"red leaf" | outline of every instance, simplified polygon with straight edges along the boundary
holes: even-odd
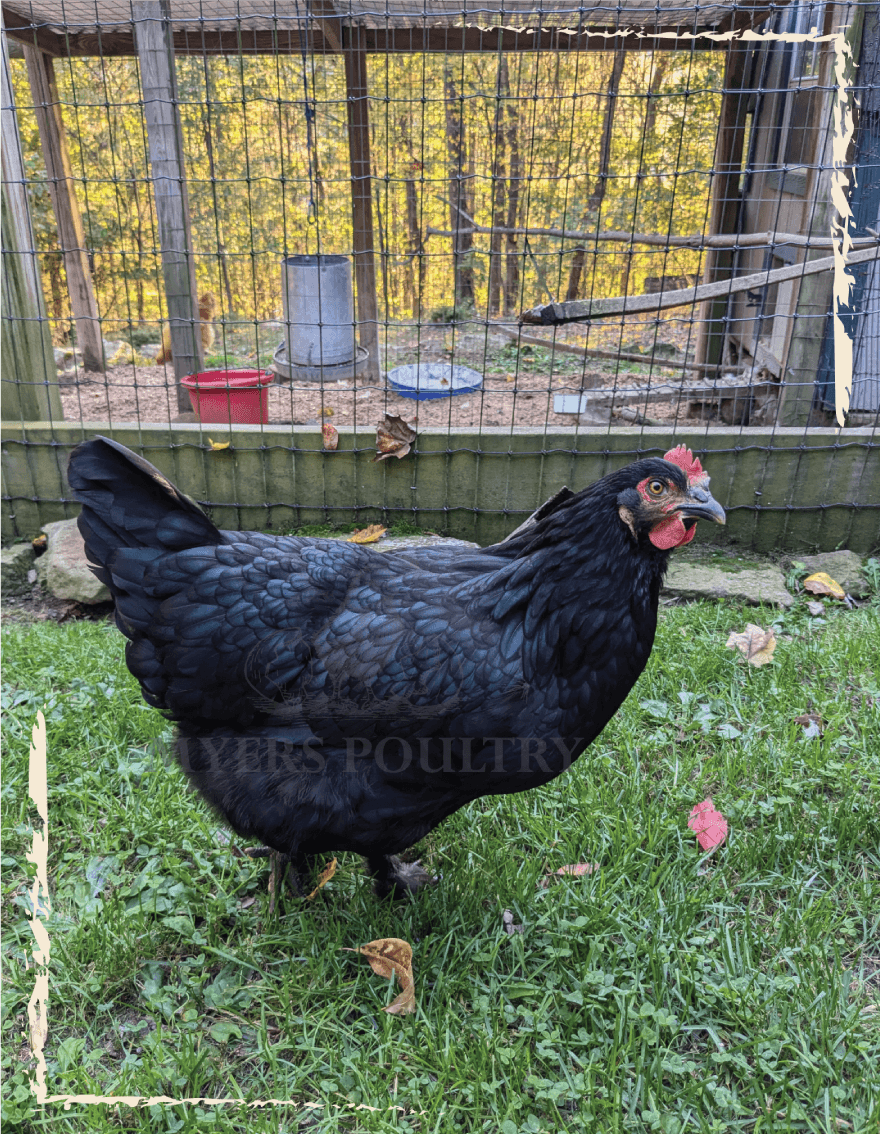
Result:
[[[692,809],[688,822],[688,827],[696,833],[698,842],[703,850],[710,850],[724,842],[728,833],[728,823],[721,813],[714,809],[711,797],[698,804]]]

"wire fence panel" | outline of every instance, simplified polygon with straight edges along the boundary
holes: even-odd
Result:
[[[684,442],[706,457],[732,508],[727,537],[763,549],[849,546],[869,551],[880,542],[878,299],[880,292],[880,87],[877,6],[865,3],[580,5],[507,1],[424,5],[413,0],[233,1],[10,0],[4,4],[3,311],[4,539],[33,535],[45,521],[76,513],[63,473],[67,450],[83,436],[106,432],[142,451],[229,526],[288,528],[383,519],[488,540],[500,537],[564,483],[576,489],[624,461]]]

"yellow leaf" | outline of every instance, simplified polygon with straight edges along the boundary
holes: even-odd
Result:
[[[841,600],[845,598],[845,591],[831,576],[824,572],[818,572],[806,578],[803,585],[806,590],[813,594],[830,596]]]
[[[330,417],[334,416],[335,411],[331,406],[326,406],[321,409],[320,414],[324,417]]]
[[[208,441],[209,447],[211,451],[221,451],[229,448],[230,442],[214,442],[209,436]]]
[[[345,949],[344,951],[358,952],[366,957],[375,973],[389,981],[395,974],[401,986],[401,992],[395,1000],[383,1010],[390,1014],[409,1014],[416,1011],[414,983],[412,968],[412,949],[409,943],[401,939],[388,938],[375,940],[355,949]]]
[[[776,646],[775,634],[772,628],[766,631],[753,624],[747,624],[745,631],[741,633],[731,632],[726,644],[727,648],[736,649],[744,656],[749,664],[757,667],[768,663],[771,659]]]
[[[373,524],[364,529],[356,531],[352,535],[348,537],[347,541],[359,544],[364,544],[376,542],[385,534],[387,528],[380,525]]]
[[[308,894],[306,900],[312,900],[323,887],[332,879],[335,874],[337,866],[337,859],[335,856],[326,868],[320,873],[316,886],[311,893]]]

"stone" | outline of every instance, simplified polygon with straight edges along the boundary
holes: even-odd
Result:
[[[434,547],[449,550],[458,550],[462,552],[479,548],[479,544],[454,538],[437,535],[424,535],[420,536],[406,536],[384,537],[375,543],[368,546],[377,551],[404,551],[427,547]]]
[[[761,603],[772,603],[784,608],[790,607],[794,600],[785,587],[783,575],[778,568],[758,565],[741,569],[727,569],[703,564],[672,561],[665,580],[664,592],[690,598],[729,598],[757,605]]]
[[[107,587],[99,581],[91,571],[85,552],[84,544],[75,519],[69,519],[46,524],[43,529],[47,537],[47,550],[37,561],[37,571],[39,580],[54,597],[91,605],[112,600]]]
[[[7,548],[2,549],[2,571],[0,571],[0,584],[4,596],[17,595],[29,592],[33,582],[28,580],[32,572],[35,556],[34,549],[30,543],[19,543]]]
[[[868,584],[863,572],[862,560],[856,553],[848,550],[842,550],[812,555],[796,555],[791,558],[803,563],[810,575],[820,572],[824,572],[831,576],[851,597],[865,597],[869,592]]]

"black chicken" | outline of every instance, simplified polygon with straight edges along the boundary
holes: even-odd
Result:
[[[416,888],[428,875],[393,858],[462,806],[483,795],[519,792],[548,782],[569,766],[615,714],[645,666],[653,644],[661,582],[671,549],[691,540],[697,518],[726,522],[700,465],[684,447],[613,472],[580,493],[561,493],[505,542],[474,551],[433,547],[382,553],[343,541],[220,531],[154,467],[116,442],[99,437],[77,446],[70,459],[69,481],[83,508],[78,522],[94,572],[114,594],[117,624],[128,640],[125,658],[147,701],[178,723],[178,758],[196,788],[243,838],[258,838],[292,865],[299,881],[312,856],[333,850],[364,854],[379,894]]]

